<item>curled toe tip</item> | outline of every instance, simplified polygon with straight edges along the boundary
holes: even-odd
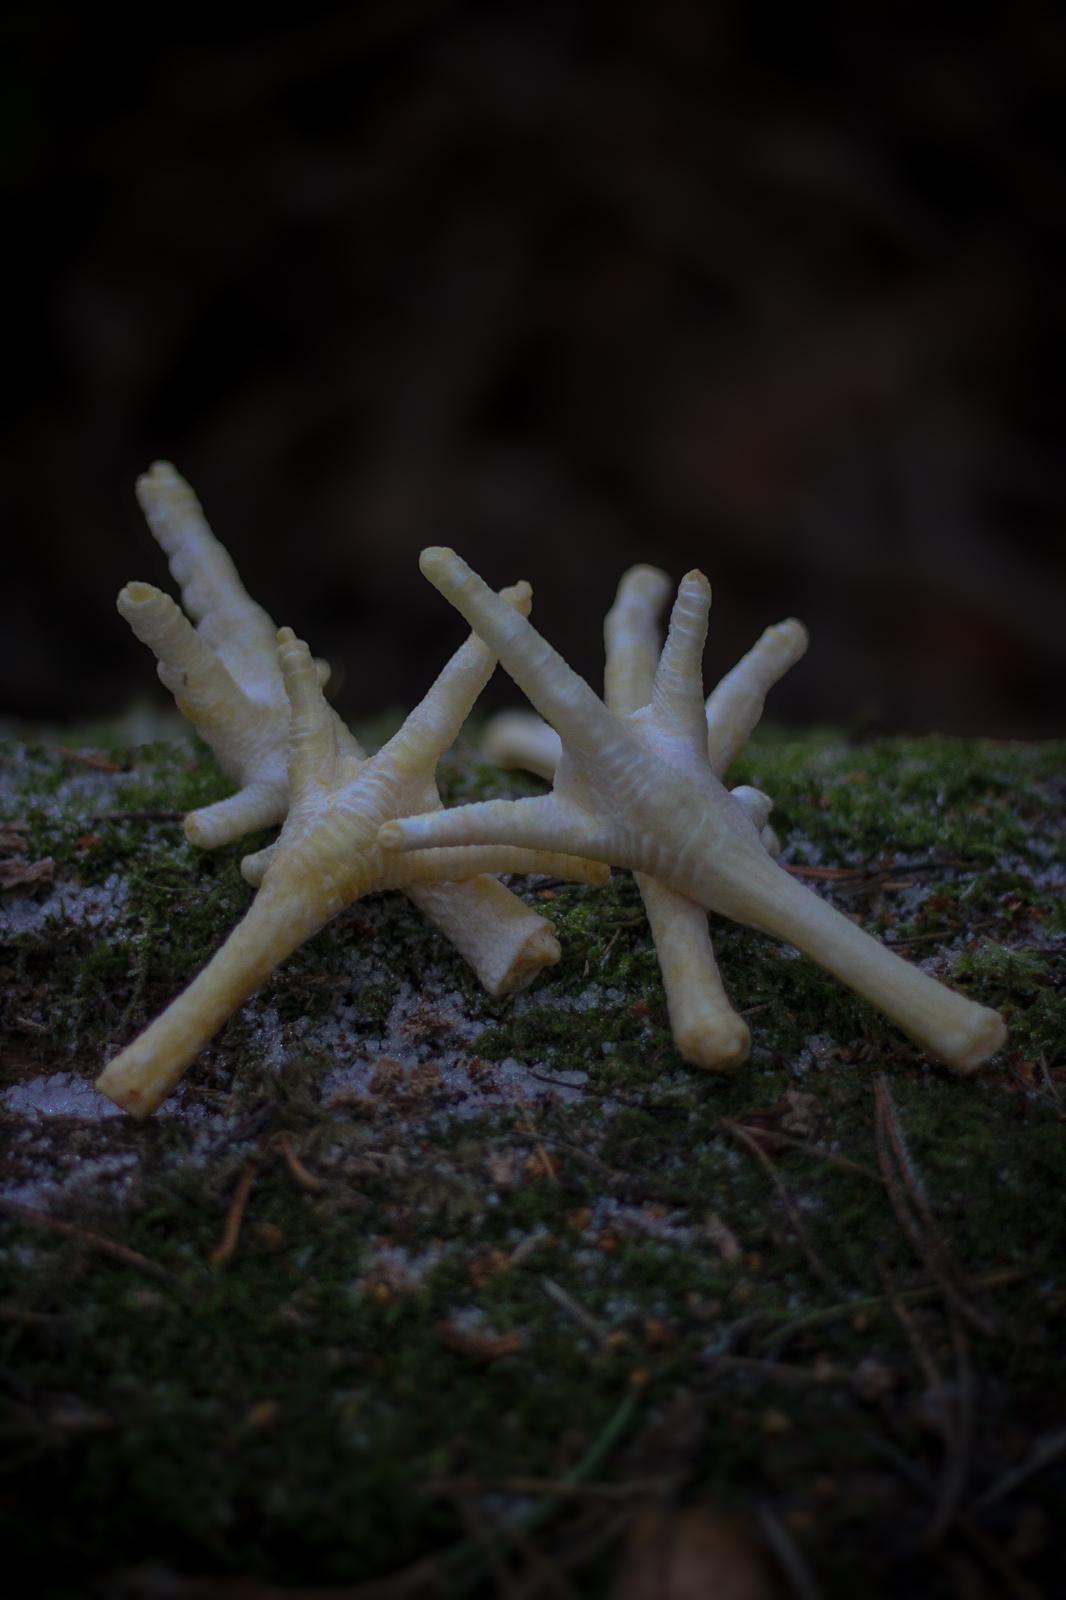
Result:
[[[419,565],[421,573],[431,581],[454,574],[463,565],[454,550],[450,547],[432,546],[424,549],[419,556]]]
[[[174,482],[177,478],[176,470],[169,461],[157,460],[150,464],[147,470],[138,476],[135,483],[135,490],[138,495],[143,491],[150,491]]]
[[[298,670],[301,666],[308,666],[314,672],[314,664],[309,645],[289,627],[283,627],[278,630],[276,638],[276,646],[280,663],[284,675],[288,666]]]
[[[501,590],[500,595],[511,607],[523,615],[528,615],[532,606],[532,588],[528,581],[524,580],[519,581]]]
[[[135,485],[135,494],[144,511],[151,511],[160,497],[173,497],[177,499],[195,499],[192,489],[170,461],[158,460],[151,464],[148,470],[137,478]]]
[[[671,586],[671,580],[666,572],[649,564],[639,563],[626,570],[620,581],[619,590],[631,589],[658,597],[665,597]]]
[[[183,830],[186,838],[189,843],[200,848],[205,848],[212,842],[209,830],[205,828],[198,814],[194,812],[187,815],[184,821]]]

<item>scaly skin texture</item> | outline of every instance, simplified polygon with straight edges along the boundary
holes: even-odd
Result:
[[[643,873],[636,874],[659,962],[675,1045],[687,1063],[710,1070],[726,1070],[747,1060],[751,1043],[749,1029],[728,1001],[714,954],[704,909]],[[642,564],[625,572],[605,622],[605,705],[622,718],[650,703],[662,642],[657,619],[671,587],[666,573]],[[754,647],[720,683],[706,702],[708,762],[720,779],[751,736],[761,716],[768,689],[804,654],[807,632],[794,618],[766,630]],[[559,736],[541,719],[529,713],[507,712],[490,722],[483,741],[484,755],[500,764],[521,766],[552,779],[563,751]],[[765,847],[775,855],[779,844],[766,822],[772,805],[764,794],[745,787],[732,792],[757,823]]]
[[[289,806],[288,750],[289,703],[277,655],[275,623],[246,593],[232,559],[211,531],[192,489],[169,463],[158,462],[138,480],[137,495],[153,533],[167,555],[174,578],[180,586],[185,612],[160,590],[143,583],[129,583],[118,596],[118,608],[135,633],[157,655],[159,677],[238,789],[234,795],[186,816],[186,835],[197,846],[213,848],[284,820]],[[526,987],[541,969],[558,961],[561,951],[550,924],[493,878],[486,876],[460,884],[409,887],[404,891],[462,954],[490,994],[504,994]],[[366,760],[365,753],[335,712],[329,711],[336,747],[355,764]],[[258,886],[268,858],[262,854],[245,862],[247,879]],[[431,809],[440,803],[432,781],[415,809]],[[328,666],[315,661],[320,686],[328,680]],[[486,680],[492,664],[486,657]]]
[[[418,854],[408,859],[386,856],[378,840],[381,827],[389,819],[436,800],[434,773],[438,758],[452,742],[494,664],[490,650],[473,637],[456,654],[392,740],[370,760],[354,754],[323,694],[308,647],[283,628],[278,635],[278,661],[291,710],[288,768],[289,811],[279,839],[269,850],[247,860],[247,874],[262,883],[251,909],[197,978],[137,1039],[110,1062],[96,1083],[100,1090],[135,1116],[146,1116],[164,1100],[211,1036],[289,954],[344,908],[371,891],[446,880],[470,880],[487,871],[537,871],[589,881],[604,881],[605,870],[552,853],[490,847]],[[505,593],[513,603],[529,605],[528,585]],[[471,927],[472,942],[482,930]]]
[[[230,556],[211,531],[191,487],[168,462],[157,462],[138,480],[135,492],[154,536],[166,554],[174,578],[180,587],[184,612],[166,595],[146,584],[130,584],[119,594],[117,607],[134,632],[156,654],[160,679],[174,696],[179,708],[212,750],[223,771],[239,786],[234,796],[189,814],[185,826],[190,842],[209,849],[284,819],[288,796],[285,737],[289,709],[276,657],[276,625],[246,592]],[[319,668],[323,683],[329,675],[324,663]]]
[[[633,868],[704,907],[790,942],[876,1006],[918,1043],[960,1073],[972,1071],[1003,1043],[1006,1027],[998,1013],[969,1001],[913,967],[796,882],[769,857],[744,806],[729,794],[711,768],[700,671],[711,591],[701,572],[689,573],[679,587],[649,704],[625,717],[615,716],[528,623],[505,605],[453,551],[435,548],[422,553],[422,571],[464,616],[559,735],[563,750],[551,795],[516,801],[493,801],[391,822],[382,829],[382,844],[397,850],[503,843],[561,850]]]

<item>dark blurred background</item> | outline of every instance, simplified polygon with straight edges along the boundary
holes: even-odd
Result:
[[[129,577],[170,582],[133,499],[134,476],[158,456],[188,475],[255,597],[340,668],[339,706],[355,718],[418,697],[463,630],[415,568],[420,546],[451,542],[494,583],[529,577],[540,627],[598,685],[602,619],[621,569],[637,560],[707,571],[716,592],[707,674],[723,671],[767,623],[791,612],[811,625],[812,651],[773,700],[779,717],[877,729],[1037,735],[1061,731],[1065,647],[1062,443],[1063,194],[1056,114],[1066,80],[1066,13],[1052,1],[955,12],[883,4],[783,8],[738,0],[595,4],[379,0],[244,29],[221,7],[208,28],[183,9],[145,8],[122,30],[107,9],[43,2],[9,12],[2,72],[9,304],[0,507],[4,536],[0,710],[30,718],[104,716],[153,691],[152,663],[114,612],[114,594]],[[489,704],[518,698],[497,678]]]

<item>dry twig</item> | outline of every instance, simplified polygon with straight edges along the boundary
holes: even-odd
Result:
[[[231,1261],[237,1250],[242,1223],[256,1175],[256,1162],[250,1162],[241,1173],[227,1215],[222,1238],[211,1254],[210,1259],[215,1265],[224,1266]]]
[[[167,1283],[174,1282],[174,1275],[142,1254],[107,1237],[5,1198],[0,1198],[0,1208],[10,1215],[31,1225],[59,1233],[75,1239],[91,1249]]]
[[[971,1515],[957,1508],[952,1516],[952,1525],[963,1539],[987,1564],[996,1574],[1003,1586],[1003,1592],[1016,1600],[1044,1600],[1043,1594],[1020,1573],[1005,1552],[976,1524]],[[889,1461],[901,1476],[929,1500],[936,1500],[938,1491],[935,1482],[912,1457],[878,1434],[866,1432],[862,1437],[875,1451]]]
[[[757,1508],[758,1518],[766,1543],[786,1578],[795,1600],[822,1600],[823,1591],[806,1560],[786,1526],[769,1505],[762,1503]]]
[[[1066,1454],[1066,1428],[1062,1428],[1038,1441],[1026,1459],[1006,1473],[979,1496],[975,1503],[975,1507],[982,1510],[997,1503],[1012,1493],[1031,1477]]]
[[[826,1288],[835,1293],[839,1293],[839,1285],[813,1245],[796,1203],[774,1164],[745,1126],[724,1117],[720,1125],[735,1138],[752,1154],[766,1170],[780,1198],[813,1271]]]
[[[603,1349],[609,1348],[610,1336],[601,1323],[565,1288],[550,1278],[544,1277],[541,1282],[549,1297],[558,1306]]]
[[[773,1355],[781,1349],[795,1336],[847,1318],[883,1309],[889,1302],[884,1294],[845,1300],[831,1306],[818,1308],[795,1317],[764,1337],[761,1347]],[[963,1286],[970,1292],[981,1291],[1015,1283],[1032,1274],[1034,1268],[1004,1268],[977,1275],[963,1281]],[[896,1297],[899,1302],[907,1305],[936,1299],[942,1292],[938,1282],[898,1291]]]
[[[875,1077],[876,1109],[876,1139],[879,1162],[893,1207],[906,1235],[936,1281],[942,1295],[950,1327],[956,1368],[954,1392],[946,1384],[914,1321],[889,1290],[889,1303],[909,1338],[929,1386],[939,1398],[943,1414],[945,1455],[932,1518],[924,1538],[928,1546],[940,1543],[959,1509],[969,1474],[973,1427],[973,1377],[963,1319],[965,1313],[984,1332],[989,1322],[966,1303],[956,1285],[954,1272],[945,1240],[934,1217],[908,1149],[884,1074]]]
[[[876,1101],[875,1136],[881,1173],[895,1213],[908,1240],[940,1288],[946,1303],[953,1305],[977,1331],[987,1335],[993,1331],[987,1318],[963,1298],[955,1284],[955,1274],[946,1242],[930,1207],[902,1131],[887,1078],[879,1072],[874,1079]]]
[[[290,1174],[299,1187],[312,1194],[322,1194],[327,1188],[325,1181],[309,1172],[294,1149],[288,1136],[283,1134],[277,1138],[276,1147],[281,1155]]]
[[[871,1167],[819,1145],[815,1145],[796,1138],[777,1129],[768,1130],[752,1128],[745,1124],[737,1122],[732,1125],[752,1135],[817,1158],[878,1184],[883,1184],[883,1179]]]

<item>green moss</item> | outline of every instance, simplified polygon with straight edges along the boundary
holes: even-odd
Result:
[[[870,1441],[884,1438],[938,1482],[944,1447],[920,1422],[929,1380],[883,1289],[923,1292],[910,1308],[920,1339],[956,1391],[951,1316],[879,1175],[872,1078],[885,1075],[911,1166],[977,1320],[964,1330],[976,1419],[968,1495],[977,1496],[1062,1418],[1057,1325],[1066,1309],[1066,1217],[1060,1201],[1066,1007],[1055,959],[1061,934],[1063,747],[890,740],[854,749],[822,737],[757,743],[734,776],[767,788],[792,866],[850,871],[807,881],[891,942],[1010,1018],[1009,1048],[974,1079],[944,1073],[823,972],[746,929],[714,923],[724,981],[754,1032],[753,1061],[725,1077],[687,1070],[673,1046],[638,894],[624,873],[602,890],[522,887],[559,930],[564,960],[522,997],[490,1000],[401,896],[357,906],[305,947],[224,1030],[188,1076],[183,1113],[146,1124],[0,1121],[12,1172],[28,1139],[48,1162],[76,1138],[87,1161],[133,1158],[124,1185],[104,1175],[41,1202],[158,1264],[163,1278],[0,1209],[0,1366],[11,1401],[0,1434],[0,1512],[10,1567],[34,1557],[45,1592],[74,1595],[144,1562],[305,1585],[355,1581],[430,1555],[470,1587],[480,1568],[453,1500],[430,1491],[442,1476],[559,1478],[602,1436],[612,1444],[598,1477],[648,1472],[611,1431],[626,1396],[636,1396],[638,1430],[683,1394],[701,1421],[676,1472],[692,1502],[740,1510],[768,1502],[787,1520],[827,1596],[884,1572],[883,1592],[944,1593],[944,1569],[920,1542],[930,1513]],[[6,811],[29,821],[31,855],[52,854],[65,896],[99,895],[100,925],[57,902],[48,921],[4,936],[8,1086],[60,1069],[88,1078],[211,954],[248,904],[238,848],[195,852],[172,814],[221,796],[226,786],[201,751],[161,745],[135,750],[114,774],[82,768],[55,753],[10,751],[0,766]],[[428,1071],[474,1055],[498,1091],[454,1117],[446,1094],[369,1090],[346,1102],[322,1094],[328,1075],[378,1049],[404,985],[426,1000],[404,1047]],[[534,780],[494,774],[459,748],[443,775],[449,800],[537,791]],[[551,1553],[587,1529],[597,1502],[552,1501],[538,1538]],[[236,1254],[227,1266],[212,1262],[237,1182],[250,1160],[257,1170]],[[1064,1482],[1055,1465],[1029,1480],[1023,1501],[1053,1520]],[[1023,1499],[969,1512],[1001,1547]],[[796,1094],[812,1121],[798,1148],[773,1141]],[[881,1398],[863,1400],[855,1369],[872,1354],[890,1379]],[[311,1193],[295,1182],[276,1142],[284,1134],[323,1187]],[[1057,1577],[1051,1545],[1019,1559],[1035,1585]],[[771,1173],[731,1129],[753,1128],[791,1199],[791,1214]],[[479,1360],[477,1335],[516,1335],[514,1354]],[[574,1578],[583,1594],[609,1590],[608,1558]],[[752,1365],[778,1354],[801,1373],[787,1381]],[[548,1279],[595,1321],[596,1333],[551,1297]],[[503,1516],[529,1509],[506,1494],[489,1502]],[[715,1242],[724,1224],[740,1247],[728,1260]]]

